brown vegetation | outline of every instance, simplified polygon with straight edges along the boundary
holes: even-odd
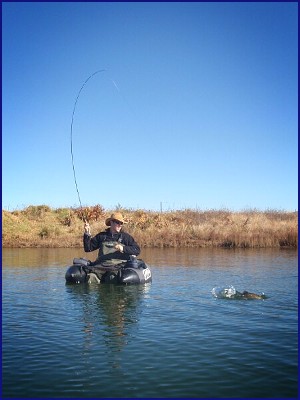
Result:
[[[272,210],[265,211],[249,210],[238,212],[233,212],[226,210],[213,210],[203,211],[188,209],[177,211],[159,212],[140,210],[133,210],[118,208],[124,215],[128,222],[125,228],[136,240],[143,247],[208,247],[249,248],[298,247],[298,212],[288,212]],[[64,208],[52,209],[44,204],[39,206],[30,206],[20,211],[2,211],[2,228],[3,232],[2,241],[4,247],[82,247],[83,219],[89,220],[93,235],[106,228],[104,222],[107,217],[115,210],[106,210],[100,205],[82,208]]]

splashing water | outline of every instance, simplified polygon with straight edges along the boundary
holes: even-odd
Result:
[[[215,298],[228,299],[241,299],[245,300],[252,299],[265,299],[268,297],[263,293],[259,294],[253,293],[246,291],[240,292],[235,289],[233,285],[229,287],[217,287],[213,288],[211,292],[212,294]]]
[[[236,290],[233,286],[228,287],[230,288],[224,288],[216,287],[212,289],[212,295],[217,298],[234,298],[234,295],[235,297],[237,291]]]

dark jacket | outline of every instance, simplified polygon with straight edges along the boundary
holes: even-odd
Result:
[[[99,233],[92,238],[91,235],[84,233],[83,239],[83,243],[85,252],[91,252],[100,248],[102,242],[107,241],[115,241],[119,242],[124,246],[122,254],[129,256],[129,255],[133,255],[138,256],[140,253],[140,248],[138,244],[137,244],[132,236],[125,232],[121,232],[114,234],[112,234],[109,228],[104,231]]]

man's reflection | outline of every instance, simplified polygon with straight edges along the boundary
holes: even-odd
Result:
[[[111,356],[121,351],[134,335],[134,329],[137,325],[143,310],[143,300],[146,294],[150,289],[150,284],[140,285],[123,285],[105,284],[101,285],[93,284],[82,284],[78,285],[66,285],[66,292],[72,296],[70,300],[76,300],[76,303],[80,302],[83,312],[82,317],[84,336],[84,347],[83,352],[88,353],[96,347],[99,347],[99,340],[106,345],[104,351],[107,355]],[[113,367],[118,367],[117,362]]]

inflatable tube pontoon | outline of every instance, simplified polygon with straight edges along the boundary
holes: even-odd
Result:
[[[115,265],[110,265],[96,264],[84,258],[75,258],[73,261],[73,265],[68,268],[65,275],[66,283],[71,284],[86,283],[90,283],[94,282],[99,283],[132,284],[144,284],[152,281],[152,277],[151,272],[147,264],[141,259],[135,259]]]

